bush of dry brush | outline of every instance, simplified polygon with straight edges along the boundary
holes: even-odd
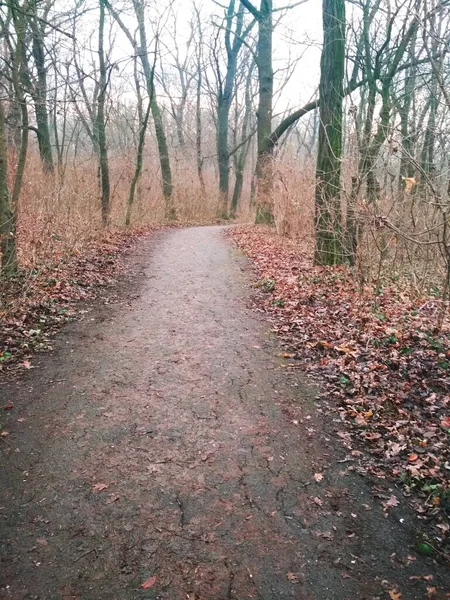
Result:
[[[64,171],[52,177],[43,174],[38,154],[32,152],[28,157],[26,173],[18,211],[18,225],[17,229],[19,258],[21,267],[27,270],[57,261],[62,256],[81,253],[85,247],[104,238],[105,232],[101,220],[97,163],[94,156],[68,163]],[[212,190],[216,188],[212,173],[205,172],[208,195],[203,194],[195,170],[178,161],[174,174],[174,201],[179,222],[210,222],[216,218],[218,199]],[[132,217],[132,229],[145,229],[164,222],[164,205],[157,161],[147,162],[139,183],[134,201]],[[110,157],[111,189],[111,207],[110,232],[124,227],[129,185],[134,169],[133,156],[119,155]]]

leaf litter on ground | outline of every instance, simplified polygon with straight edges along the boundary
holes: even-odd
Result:
[[[362,291],[348,266],[318,267],[313,265],[311,252],[300,242],[277,237],[268,227],[236,226],[226,233],[248,257],[256,270],[258,292],[255,302],[269,315],[274,331],[282,338],[285,357],[308,372],[321,384],[323,409],[339,412],[344,427],[337,436],[359,463],[350,469],[398,484],[420,519],[419,529],[425,529],[437,553],[447,558],[450,554],[450,330],[448,317],[438,335],[433,334],[440,306],[436,297],[415,298],[398,284],[386,284],[376,295],[370,288]],[[397,498],[390,493],[380,494],[385,511],[395,509]]]
[[[16,277],[0,279],[0,374],[14,367],[29,369],[33,368],[31,358],[34,352],[51,349],[51,338],[60,327],[81,312],[77,302],[94,298],[100,289],[104,288],[114,281],[119,271],[120,257],[125,250],[130,247],[137,236],[136,232],[109,231],[99,240],[93,240],[89,248],[85,248],[82,254],[75,251],[71,254],[53,255],[38,268],[34,266],[20,271]]]

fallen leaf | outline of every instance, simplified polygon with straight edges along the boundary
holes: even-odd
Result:
[[[115,502],[120,499],[120,496],[118,495],[110,495],[106,503],[109,504],[111,504]]]
[[[366,420],[362,414],[358,414],[355,419],[355,421],[358,425],[363,426],[367,425],[367,421]]]
[[[288,571],[287,576],[288,580],[292,583],[294,584],[298,583],[299,580],[297,575],[295,573],[289,572]]]
[[[450,417],[445,417],[441,420],[440,425],[445,429],[450,429]]]
[[[154,586],[157,580],[157,576],[153,576],[151,577],[141,585],[141,588],[146,589],[148,589]]]
[[[388,593],[391,600],[402,600],[402,593],[397,590],[398,589],[392,589],[394,590],[389,590]]]
[[[93,492],[99,492],[107,489],[108,487],[106,484],[102,483],[98,483],[94,485],[92,489]]]
[[[389,508],[393,508],[399,505],[399,502],[396,496],[392,495],[391,496],[386,502],[383,502],[383,506],[384,510],[388,510]]]
[[[48,544],[48,543],[47,539],[43,538],[38,538],[36,541],[36,543],[42,546],[47,546]]]
[[[419,458],[417,454],[416,454],[413,453],[408,455],[408,460],[409,462],[413,462],[417,460]]]
[[[313,500],[313,502],[319,506],[322,506],[323,505],[323,501],[319,498],[318,497],[314,497]]]
[[[315,473],[313,477],[316,482],[321,482],[323,479],[323,474],[319,473]]]

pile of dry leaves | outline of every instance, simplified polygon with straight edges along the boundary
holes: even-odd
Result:
[[[111,282],[118,271],[119,259],[124,250],[132,244],[134,236],[125,232],[111,231],[100,240],[93,240],[89,248],[85,248],[82,255],[73,254],[61,256],[38,269],[20,272],[15,278],[0,280],[0,371],[17,364],[29,369],[29,358],[34,351],[51,348],[51,337],[61,326],[76,314],[76,302],[92,298],[98,290]]]
[[[288,353],[324,384],[326,398],[350,427],[339,434],[348,448],[353,444],[368,451],[363,468],[379,477],[393,479],[402,485],[403,492],[433,534],[433,540],[422,550],[450,555],[450,331],[448,320],[438,335],[434,334],[439,304],[434,298],[413,299],[397,285],[392,284],[385,287],[376,295],[372,292],[361,294],[349,269],[345,267],[314,267],[309,253],[293,241],[281,240],[267,230],[255,227],[233,228],[229,234],[255,265],[258,279],[257,287],[265,293],[259,295],[260,301],[273,320],[274,329],[283,339]]]

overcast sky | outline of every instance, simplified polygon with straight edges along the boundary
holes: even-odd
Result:
[[[307,2],[288,10],[275,14],[276,20],[281,16],[274,33],[274,70],[283,69],[290,62],[300,58],[288,84],[275,98],[275,114],[288,108],[297,107],[309,101],[316,93],[319,77],[320,49],[322,38],[322,0],[307,0]],[[152,29],[164,25],[161,38],[166,47],[173,46],[173,16],[168,16],[166,0],[148,0],[146,14],[149,26],[148,43],[152,45]],[[192,17],[192,0],[174,0],[173,4],[176,17],[177,41],[181,51],[185,46],[190,31],[189,24]],[[87,26],[78,32],[77,40],[80,48],[92,46],[92,54],[85,54],[86,60],[95,60],[97,41],[97,7],[93,4],[93,12],[85,17]],[[128,40],[114,23],[113,29],[115,33],[113,60],[119,63],[124,79],[132,76],[126,61],[133,53]],[[204,29],[210,31],[214,28],[213,21],[218,22],[223,18],[224,10],[213,0],[196,0],[196,5],[201,7]],[[113,5],[119,9],[128,5],[127,11],[121,12],[123,20],[134,34],[136,23],[134,16],[127,17],[126,13],[130,11],[130,3],[119,0],[113,0]],[[274,0],[274,8],[280,8],[295,4],[295,0]],[[127,96],[133,93],[131,87],[123,93]],[[256,27],[252,35],[258,34]],[[164,95],[160,89],[160,98]],[[254,1],[259,7],[259,0]],[[170,64],[170,56],[166,59]]]

